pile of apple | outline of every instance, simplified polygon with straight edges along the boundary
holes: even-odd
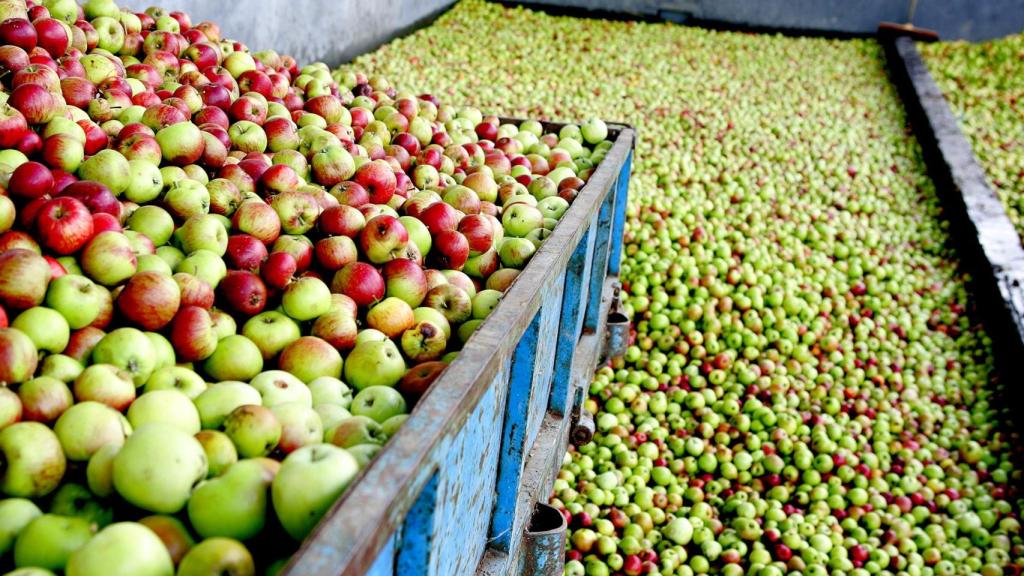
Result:
[[[0,495],[0,567],[32,568],[18,574],[129,575],[253,574],[254,565],[289,553],[402,423],[410,409],[494,307],[556,224],[612,144],[600,119],[546,134],[538,121],[509,124],[470,108],[455,109],[432,96],[400,93],[384,80],[354,73],[332,75],[323,63],[300,68],[293,59],[223,39],[216,24],[153,8],[141,14],[119,9],[111,0],[0,1]],[[293,543],[248,550],[244,543],[284,530]]]
[[[1020,236],[1024,239],[1024,107],[1024,34],[1014,34],[1006,37],[976,44],[963,41],[919,44],[919,48],[933,76],[961,122],[961,127],[970,140],[974,152],[985,171],[990,185],[1003,202]]]
[[[637,126],[638,139],[621,274],[636,333],[623,362],[601,369],[592,382],[587,407],[596,414],[595,441],[570,453],[555,484],[554,502],[569,519],[566,575],[936,576],[1021,574],[1024,563],[1021,523],[1021,438],[999,424],[1021,417],[999,392],[1002,379],[994,370],[991,343],[979,321],[943,213],[877,43],[725,33],[661,24],[558,17],[476,0],[463,1],[434,24],[351,65],[510,116],[618,118]]]

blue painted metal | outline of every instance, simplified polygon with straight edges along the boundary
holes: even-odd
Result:
[[[511,548],[513,527],[518,500],[518,489],[524,461],[527,407],[530,400],[534,360],[537,352],[541,315],[538,311],[516,348],[512,361],[509,391],[502,437],[501,459],[499,465],[496,503],[490,526],[490,545],[508,553]]]
[[[399,575],[458,576],[473,574],[481,565],[494,574],[509,574],[521,564],[523,539],[535,502],[545,500],[568,434],[569,419],[562,416],[577,398],[570,398],[569,383],[585,377],[573,371],[590,372],[597,337],[582,339],[584,319],[596,315],[603,293],[615,210],[624,210],[627,181],[622,169],[633,147],[633,131],[626,126],[611,126],[615,143],[580,195],[493,312],[415,407],[408,420],[375,460],[371,462],[307,540],[285,572],[290,576],[306,575],[383,576]],[[549,123],[547,130],[558,130],[561,126]]]
[[[433,531],[434,517],[437,501],[437,491],[439,475],[436,471],[421,492],[405,520],[401,529],[402,534],[399,551],[395,560],[395,573],[402,576],[426,576],[428,572]]]
[[[394,567],[394,562],[396,551],[396,538],[393,534],[388,540],[385,546],[378,555],[376,560],[366,576],[392,576],[395,574]],[[399,572],[403,575],[407,573]],[[411,575],[417,573],[408,573]]]
[[[487,544],[490,521],[496,498],[496,485],[502,426],[511,362],[508,358],[459,433],[440,455],[440,461],[437,502],[434,517],[432,550],[429,574],[433,576],[449,576],[459,574],[471,574],[478,564]]]
[[[587,330],[595,331],[599,322],[600,302],[602,294],[602,286],[606,277],[610,246],[609,239],[611,232],[614,194],[610,192],[602,202],[598,224],[592,264],[589,281],[588,302],[584,319],[584,326]],[[612,192],[618,188],[617,184],[613,184]],[[616,182],[622,177],[618,176]]]
[[[567,414],[572,366],[576,347],[582,328],[582,320],[587,300],[586,294],[589,287],[591,257],[596,237],[595,225],[591,224],[584,238],[574,251],[567,268],[563,292],[562,318],[557,341],[557,349],[549,407],[551,411],[561,415]]]
[[[563,515],[557,509],[547,504],[541,503],[536,506],[523,539],[523,547],[522,562],[517,571],[518,576],[557,576],[562,574],[564,569],[564,551],[567,526]]]
[[[625,161],[615,186],[615,199],[614,222],[611,237],[611,245],[608,264],[608,274],[618,276],[621,264],[621,256],[628,198],[628,188],[631,172],[633,155],[631,151]]]

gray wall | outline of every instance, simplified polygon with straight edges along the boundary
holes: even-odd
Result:
[[[122,4],[141,10],[153,4],[188,12],[195,22],[208,19],[218,23],[226,37],[244,41],[252,50],[271,49],[293,56],[302,64],[322,59],[333,66],[371,50],[392,38],[415,29],[449,7],[456,0],[119,0]],[[525,4],[607,11],[684,20],[691,18],[739,25],[852,33],[873,33],[880,21],[906,22],[909,0],[525,0]],[[919,0],[914,20],[916,25],[937,30],[944,39],[962,38],[978,41],[1024,30],[1024,0]]]
[[[906,22],[909,10],[909,0],[526,0],[530,3],[654,16],[659,15],[673,19],[691,18],[740,25],[775,28],[830,31],[848,33],[874,33],[880,21]],[[975,41],[998,37],[1024,30],[1024,0],[918,0],[913,23],[918,26],[937,30],[943,39],[961,38]]]
[[[243,41],[253,50],[273,49],[280,53],[293,56],[302,64],[320,60],[335,65],[371,50],[395,36],[408,31],[432,18],[452,4],[454,0],[118,0],[118,4],[140,11],[151,5],[188,12],[194,24],[205,19],[218,23],[225,37]]]

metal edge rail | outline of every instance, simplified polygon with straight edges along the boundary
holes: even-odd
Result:
[[[996,359],[1005,374],[1015,377],[1022,370],[1012,361],[1024,352],[1024,247],[1001,201],[987,183],[985,175],[942,92],[935,82],[911,37],[879,31],[879,40],[883,46],[890,75],[899,92],[922,150],[927,167],[955,228],[954,241],[963,252],[961,259],[971,269],[978,304],[996,349]],[[1021,394],[1014,386],[1010,393]]]
[[[601,206],[601,200],[610,190],[635,142],[635,133],[631,125],[609,124],[609,130],[617,133],[612,147],[554,230],[521,273],[500,303],[467,343],[457,357],[433,384],[412,411],[409,418],[376,458],[363,470],[301,546],[283,573],[290,575],[325,575],[362,576],[371,566],[391,535],[397,530],[436,467],[431,462],[431,454],[444,439],[457,433],[497,372],[504,358],[510,357],[541,303],[541,289],[563,269]],[[545,128],[561,126],[555,122],[543,122]]]

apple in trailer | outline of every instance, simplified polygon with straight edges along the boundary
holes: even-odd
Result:
[[[201,576],[209,574],[251,575],[256,573],[255,563],[249,551],[242,543],[230,538],[220,537],[211,537],[204,540],[189,550],[178,565],[177,576]]]
[[[286,457],[272,483],[271,493],[274,511],[286,532],[296,541],[305,538],[358,473],[358,463],[346,450],[329,444],[316,444],[298,449]]]
[[[0,333],[0,384],[7,385],[20,383],[31,379],[38,365],[38,351],[32,339],[22,332],[14,328],[1,328]]]
[[[157,534],[143,524],[131,522],[121,522],[110,525],[103,529],[81,547],[71,554],[66,569],[67,576],[172,576],[175,571],[170,554]]]
[[[37,422],[18,422],[0,430],[0,453],[3,457],[6,466],[0,472],[0,487],[5,495],[12,497],[34,498],[44,496],[56,489],[63,477],[67,466],[65,455],[56,434],[45,425]]]
[[[237,408],[228,415],[224,422],[224,431],[233,442],[241,458],[253,458],[265,456],[275,449],[281,437],[282,428],[280,423],[269,408],[263,406],[249,405],[244,405]]]
[[[346,359],[344,366],[344,375],[345,381],[358,390],[371,386],[395,386],[402,377],[406,369],[405,361],[397,347],[391,340],[365,342],[357,344]]]

